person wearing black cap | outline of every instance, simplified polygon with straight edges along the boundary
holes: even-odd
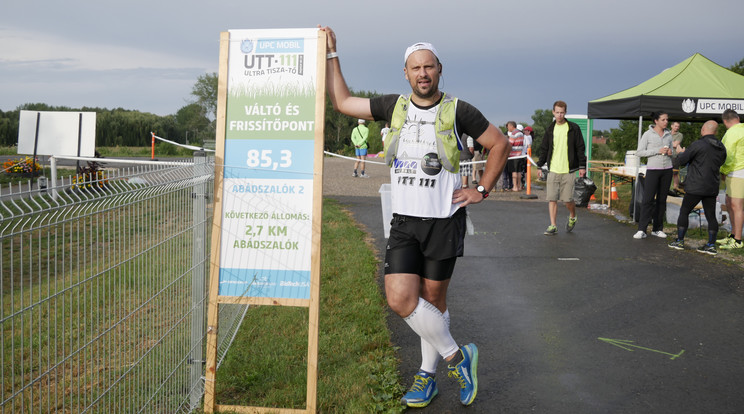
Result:
[[[465,206],[483,201],[504,168],[510,147],[507,138],[474,107],[439,90],[442,67],[437,51],[430,43],[417,43],[405,50],[403,74],[412,89],[409,95],[383,95],[372,99],[352,96],[342,75],[336,48],[336,36],[330,28],[325,27],[328,53],[327,88],[335,110],[355,118],[389,121],[391,130],[386,137],[384,150],[387,164],[391,166],[391,194],[393,217],[385,257],[385,291],[389,307],[405,321],[420,338],[422,357],[421,370],[415,375],[412,387],[400,401],[410,407],[426,407],[438,393],[435,377],[439,360],[446,359],[450,376],[456,379],[460,387],[460,400],[463,405],[471,405],[478,391],[477,371],[478,348],[472,343],[460,347],[450,333],[446,295],[457,258],[463,255],[466,220]],[[479,187],[462,188],[459,166],[464,134],[472,136],[490,152]]]

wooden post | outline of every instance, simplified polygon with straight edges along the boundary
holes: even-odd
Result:
[[[317,386],[319,323],[321,252],[322,206],[322,199],[324,135],[325,102],[326,74],[326,31],[319,31],[318,36],[317,57],[317,77],[316,112],[315,125],[322,126],[315,129],[314,156],[315,160],[313,186],[314,191],[313,198],[313,213],[312,226],[313,232],[311,248],[311,282],[309,316],[308,343],[307,392],[306,408],[308,413],[315,413],[317,409]]]
[[[220,36],[219,68],[218,83],[218,101],[216,123],[215,179],[214,190],[214,208],[212,234],[210,269],[208,314],[207,321],[207,356],[205,380],[204,411],[208,413],[214,412],[215,402],[214,394],[217,363],[218,316],[219,312],[218,296],[219,286],[220,244],[214,241],[221,239],[223,175],[227,92],[228,56],[230,32],[222,32]]]

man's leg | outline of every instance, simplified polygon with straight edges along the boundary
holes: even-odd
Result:
[[[412,407],[425,407],[437,394],[435,377],[437,366],[441,356],[448,360],[452,360],[459,352],[459,347],[452,337],[449,330],[449,320],[438,307],[418,295],[425,295],[441,306],[446,307],[446,289],[448,281],[437,282],[427,280],[413,274],[389,274],[385,276],[386,295],[391,309],[404,319],[404,320],[420,338],[421,342],[422,359],[421,370],[415,375],[413,384],[409,392],[403,396],[402,403]]]
[[[575,202],[571,201],[572,202],[566,202],[565,205],[569,213],[570,217],[575,218],[576,216],[576,207]]]
[[[361,172],[364,176],[365,173],[366,155],[363,155],[359,157],[361,161]]]
[[[421,343],[422,359],[421,368],[415,376],[410,390],[402,397],[401,402],[410,407],[426,407],[438,393],[435,377],[437,365],[440,359],[440,353],[438,349],[442,346],[439,339],[445,332],[449,335],[449,322],[440,310],[419,296],[425,291],[423,284],[424,279],[415,274],[405,273],[385,274],[385,290],[388,303],[392,310],[402,317],[407,324],[419,335]],[[449,336],[456,349],[457,345]]]
[[[443,332],[439,332],[438,344],[429,337],[422,336],[422,358],[426,357],[424,353],[429,353],[432,357],[431,348],[440,349],[439,353],[448,363],[449,376],[456,379],[461,387],[460,400],[463,405],[470,405],[476,397],[478,386],[477,378],[478,348],[472,343],[459,348],[453,340],[454,347],[443,353],[440,346],[445,344]],[[446,337],[452,338],[449,329],[449,316],[447,311],[446,298],[449,280],[437,281],[422,278],[422,286],[420,303],[425,307],[433,306],[441,313],[447,324]],[[418,312],[423,307],[419,306],[414,312]],[[413,327],[408,317],[406,321]]]
[[[726,211],[729,212],[729,217],[732,229],[731,228],[731,233],[733,236],[733,219],[732,215],[733,209],[731,203],[731,197],[727,194],[725,197],[725,199]]]
[[[731,219],[731,234],[734,240],[728,239],[724,239],[721,247],[728,246],[727,248],[741,248],[742,234],[742,227],[744,223],[744,179],[726,176],[725,180],[726,188],[726,204],[728,213]],[[737,241],[737,243],[732,242]]]
[[[418,335],[434,346],[445,359],[451,359],[457,352],[459,348],[450,333],[448,325],[443,317],[443,313],[438,306],[442,306],[446,309],[446,290],[449,282],[426,281],[431,283],[420,286],[422,279],[416,274],[387,274],[385,278],[385,289],[388,303],[392,310],[404,319]],[[422,293],[432,298],[438,305],[433,304],[418,295]]]
[[[575,181],[574,174],[569,173],[561,176],[560,187],[560,200],[571,200],[569,201],[563,201],[569,213],[569,223],[567,223],[567,230],[570,232],[575,224],[576,214],[576,205],[574,199],[573,200],[575,185]]]
[[[687,230],[689,226],[689,215],[694,207],[699,202],[700,198],[689,194],[685,194],[683,198],[682,203],[680,207],[677,223],[677,240],[683,241]]]
[[[713,196],[707,197],[702,197],[702,203],[706,220],[708,224],[708,245],[715,246],[715,242],[719,228],[718,220],[716,214],[716,201],[717,197]]]
[[[385,275],[385,291],[388,304],[395,313],[404,318],[410,315],[417,306],[421,288],[420,276],[415,274],[406,274],[400,273],[398,274],[389,274]]]
[[[740,249],[744,248],[744,241],[742,241],[742,227],[744,224],[744,198],[730,197],[730,207],[729,214],[731,218],[731,222],[733,238],[721,244],[720,248],[725,250],[732,249]]]
[[[357,154],[356,159],[356,160],[354,164],[353,177],[357,177],[358,175],[358,173],[357,173],[360,162],[360,158]]]
[[[556,226],[557,210],[558,204],[557,206],[557,201],[549,201],[549,214],[550,222],[552,226]]]
[[[736,240],[742,240],[742,225],[744,225],[744,199],[731,197],[730,200],[731,209],[729,212],[732,217],[731,226],[732,224],[732,232]]]
[[[726,211],[728,212],[728,216],[729,222],[731,226],[731,231],[729,235],[723,239],[717,241],[717,243],[722,244],[727,243],[729,239],[733,237],[734,222],[733,213],[733,208],[731,204],[731,198],[727,193],[725,196],[725,201]],[[727,186],[729,185],[727,181]]]
[[[421,287],[420,296],[435,306],[443,313],[447,310],[446,297],[450,279],[439,281],[421,278]]]
[[[433,376],[436,374],[438,366],[442,359],[442,358],[437,349],[424,338],[420,338],[422,359],[421,361],[420,370],[430,374]],[[448,327],[450,326],[450,314],[448,310],[446,310],[443,315]]]
[[[422,298],[439,309],[442,313],[448,327],[450,323],[450,315],[446,303],[446,295],[449,283],[449,279],[444,281],[435,281],[421,278],[421,290],[420,294]],[[441,359],[440,354],[434,346],[422,337],[421,340],[422,360],[421,369],[432,374],[436,374],[436,369]]]

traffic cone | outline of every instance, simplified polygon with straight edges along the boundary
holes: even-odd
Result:
[[[611,183],[611,200],[619,200],[619,197],[615,186],[614,179]]]

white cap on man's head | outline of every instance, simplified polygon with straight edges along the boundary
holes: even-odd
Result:
[[[363,119],[358,119],[358,123],[360,124],[364,124],[366,121]]]
[[[428,50],[432,52],[439,61],[438,53],[434,47],[431,43],[423,42],[419,42],[412,45],[406,49],[404,57],[404,67],[406,63],[409,56],[414,52],[420,50]]]
[[[517,124],[516,127],[519,131],[523,131],[523,125],[519,124]]]

